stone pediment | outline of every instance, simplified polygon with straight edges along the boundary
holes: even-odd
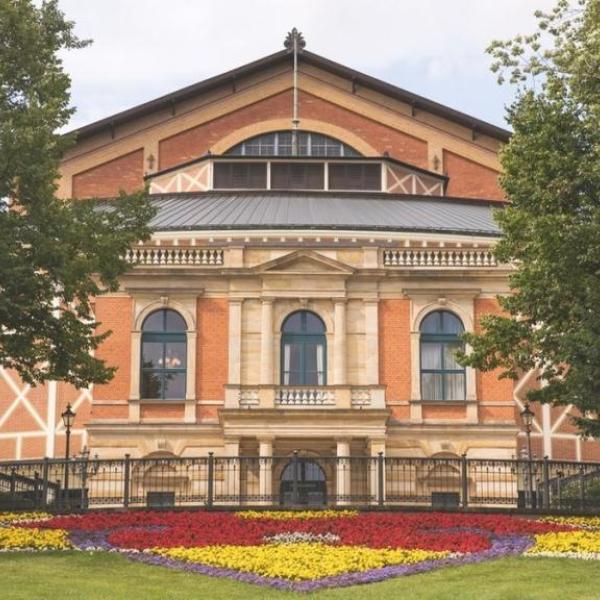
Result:
[[[355,269],[346,264],[311,250],[298,250],[256,266],[253,270],[263,275],[299,274],[304,275],[327,275],[331,276],[340,275],[345,276],[354,273]]]

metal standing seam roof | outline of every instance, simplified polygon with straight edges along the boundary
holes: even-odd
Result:
[[[414,231],[499,236],[501,232],[493,217],[494,209],[501,208],[503,204],[423,196],[396,196],[353,193],[297,193],[287,192],[213,192],[155,195],[150,198],[157,211],[149,225],[156,231],[192,230],[305,229],[373,230],[392,231]]]

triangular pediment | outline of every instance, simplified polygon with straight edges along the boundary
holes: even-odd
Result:
[[[283,274],[326,275],[349,275],[353,273],[355,269],[346,264],[314,251],[308,250],[298,250],[261,264],[255,267],[255,271],[264,275],[273,274]]]

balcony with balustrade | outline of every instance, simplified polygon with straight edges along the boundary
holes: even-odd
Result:
[[[385,395],[383,386],[351,386],[347,385],[313,386],[261,385],[254,386],[245,385],[229,385],[226,389],[224,409],[244,409],[248,410],[257,409],[290,410],[298,411],[316,409],[320,410],[333,409],[354,410],[385,409]]]

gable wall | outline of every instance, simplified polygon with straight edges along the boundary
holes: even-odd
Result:
[[[206,98],[184,101],[169,113],[162,110],[118,127],[111,133],[98,134],[91,140],[85,139],[70,151],[64,163],[60,193],[64,196],[88,197],[114,195],[121,189],[129,191],[142,187],[144,174],[150,172],[147,159],[151,154],[155,159],[153,171],[170,167],[200,156],[210,149],[215,153],[221,153],[237,141],[236,132],[243,132],[249,136],[289,126],[292,101],[289,73],[268,71],[261,78],[257,75],[236,86],[235,93],[225,88],[207,93]],[[326,133],[354,146],[367,155],[388,153],[394,158],[425,168],[448,174],[450,178],[448,194],[469,197],[503,198],[495,178],[500,167],[497,155],[498,142],[486,136],[473,137],[466,128],[361,87],[352,91],[350,82],[304,64],[300,84],[300,107],[301,127]]]

